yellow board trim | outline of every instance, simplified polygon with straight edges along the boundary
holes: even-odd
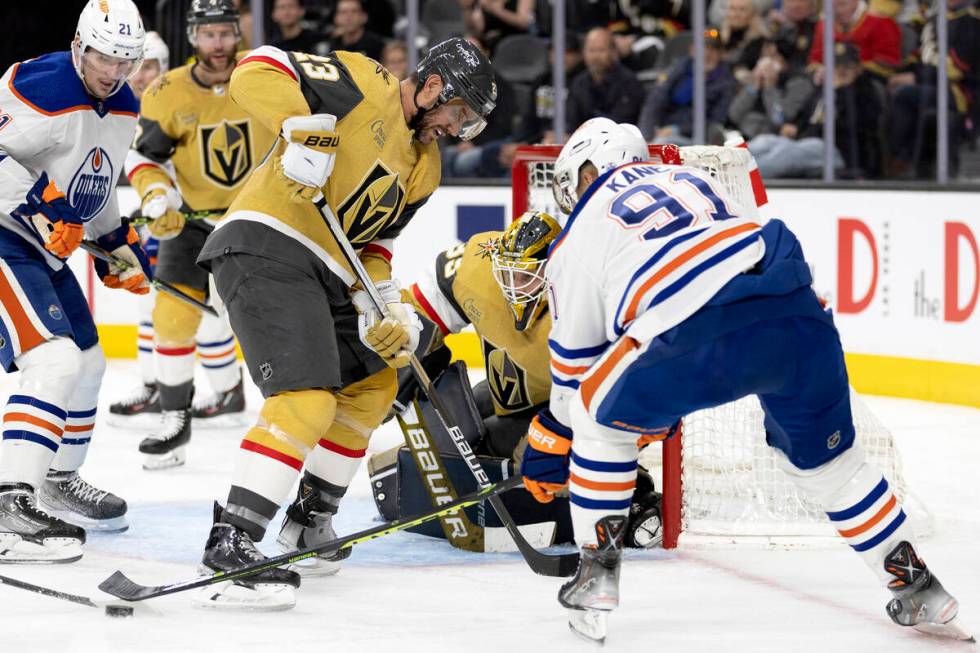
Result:
[[[844,355],[851,383],[857,391],[866,394],[889,396],[980,407],[980,366],[936,361],[853,353]],[[97,329],[106,356],[110,358],[136,358],[136,325],[100,324]],[[470,369],[480,369],[484,364],[479,340],[474,332],[448,335],[446,339],[455,360],[463,360]]]

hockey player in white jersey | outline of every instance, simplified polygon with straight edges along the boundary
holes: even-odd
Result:
[[[546,264],[553,324],[549,342],[553,380],[549,409],[533,420],[529,435],[543,446],[529,447],[521,469],[529,489],[548,492],[568,483],[575,540],[582,547],[579,570],[559,591],[559,602],[570,610],[570,627],[579,634],[601,642],[605,636],[605,614],[618,606],[622,538],[637,472],[637,437],[657,437],[683,415],[753,394],[760,396],[769,444],[775,448],[782,467],[801,489],[820,503],[833,525],[893,594],[885,610],[896,624],[956,639],[971,638],[957,619],[958,604],[921,560],[902,506],[881,473],[868,464],[854,436],[846,368],[837,330],[810,287],[812,279],[798,240],[780,220],[756,224],[707,173],[695,168],[647,162],[647,147],[635,126],[595,118],[579,128],[563,148],[555,164],[554,196],[568,216]]]
[[[0,360],[7,372],[20,371],[19,387],[6,401],[0,450],[0,562],[68,562],[80,558],[86,527],[108,530],[125,530],[126,503],[118,496],[91,486],[78,475],[92,436],[99,390],[105,366],[93,319],[78,283],[65,262],[86,236],[127,263],[124,267],[96,262],[96,270],[106,286],[148,293],[149,267],[133,229],[121,221],[114,188],[136,127],[137,102],[125,81],[140,67],[145,33],[138,11],[131,0],[90,0],[82,11],[70,52],[58,52],[13,65],[0,79]],[[52,510],[72,521],[67,523],[37,508],[37,496]]]

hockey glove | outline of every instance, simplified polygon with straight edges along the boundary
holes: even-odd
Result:
[[[281,172],[288,179],[302,186],[297,192],[300,198],[309,201],[326,183],[334,167],[336,150],[340,140],[335,131],[336,117],[330,114],[317,114],[310,116],[296,116],[288,118],[282,123],[282,135],[288,144],[280,160]]]
[[[572,430],[556,420],[548,409],[542,409],[532,420],[528,430],[528,443],[521,462],[521,473],[526,490],[540,503],[549,503],[554,499],[554,495],[567,486],[569,477],[569,455],[572,439]]]
[[[66,259],[79,247],[84,237],[83,221],[52,180],[50,181],[46,172],[42,172],[38,179],[28,192],[26,201],[13,212],[26,227],[38,235],[45,249],[61,259]]]
[[[180,234],[185,224],[185,215],[180,211],[182,200],[179,194],[174,188],[160,184],[155,184],[147,193],[143,199],[141,211],[144,216],[153,220],[147,224],[147,229],[152,236],[160,240],[165,240],[173,238]]]
[[[386,306],[388,317],[383,317],[375,307],[367,292],[360,290],[352,294],[352,300],[359,313],[358,322],[359,338],[363,344],[376,352],[389,367],[400,368],[408,365],[412,354],[417,347],[422,329],[422,324],[412,305],[401,302],[401,296],[397,280],[379,281],[376,286]]]
[[[149,261],[139,242],[139,238],[135,230],[125,221],[120,227],[96,240],[97,244],[121,260],[121,264],[108,263],[96,258],[94,264],[96,272],[105,285],[110,288],[121,288],[140,295],[148,293],[152,277]]]

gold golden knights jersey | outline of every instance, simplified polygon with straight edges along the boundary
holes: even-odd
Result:
[[[241,189],[249,175],[267,153],[276,138],[276,132],[269,129],[234,103],[228,91],[228,83],[207,87],[197,81],[192,72],[192,65],[185,65],[167,72],[154,81],[142,97],[136,138],[126,162],[127,175],[141,197],[158,184],[173,185],[173,178],[188,209],[196,211],[209,210],[224,212]]]
[[[435,323],[442,334],[457,333],[471,323],[480,339],[488,383],[496,414],[503,415],[523,410],[548,401],[551,387],[548,341],[551,320],[542,315],[525,331],[517,331],[513,313],[493,276],[490,256],[484,255],[485,244],[501,236],[502,232],[485,232],[473,236],[467,241],[437,256],[435,267],[403,293],[403,297],[414,305],[420,313]]]
[[[283,121],[291,116],[327,113],[337,117],[336,130],[339,141],[333,170],[322,192],[374,280],[390,278],[391,241],[438,186],[441,170],[437,143],[423,145],[415,141],[404,117],[398,80],[375,61],[357,53],[335,52],[326,57],[284,51],[265,45],[242,59],[231,78],[231,94],[235,101],[266,129],[279,133]],[[286,179],[276,168],[287,143],[279,138],[269,158],[257,168],[228,211],[227,217],[207,242],[199,260],[203,264],[221,254],[244,252],[299,266],[321,276],[325,269],[349,288],[356,280],[316,206],[297,194],[301,186]]]

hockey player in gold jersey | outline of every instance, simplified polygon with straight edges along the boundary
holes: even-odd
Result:
[[[197,62],[171,70],[151,84],[142,99],[139,129],[125,169],[141,198],[143,214],[153,219],[148,231],[160,240],[156,276],[203,301],[208,288],[208,274],[196,265],[196,258],[214,225],[244,186],[246,179],[269,150],[278,132],[254,118],[233,102],[227,88],[236,60],[236,48],[240,38],[238,11],[231,0],[193,0],[188,13],[188,38],[195,49]],[[147,455],[143,468],[156,469],[183,464],[185,444],[190,440],[195,355],[199,355],[215,394],[211,402],[195,407],[193,416],[202,417],[244,409],[244,396],[232,333],[226,319],[203,315],[202,311],[161,292],[156,297],[152,316],[155,330],[154,362],[159,403],[163,416],[161,428],[141,442],[140,451]],[[185,222],[183,211],[213,211],[213,219]]]
[[[227,505],[217,511],[202,563],[213,570],[229,569],[263,556],[254,548],[306,463],[298,497],[280,534],[280,544],[291,547],[308,546],[333,537],[331,518],[366,450],[370,433],[382,422],[396,393],[396,368],[406,365],[422,325],[391,279],[392,240],[438,186],[440,174],[437,138],[449,134],[467,139],[479,133],[496,100],[496,86],[486,57],[463,39],[451,39],[432,48],[410,79],[400,82],[376,62],[358,53],[338,52],[322,57],[262,46],[241,60],[232,77],[230,95],[253,119],[281,136],[270,155],[255,171],[205,245],[198,262],[210,269],[243,351],[250,374],[266,399],[257,422],[246,434],[238,452]],[[212,590],[198,598],[209,605],[278,609],[293,605],[297,573],[276,568],[215,594]],[[311,198],[321,191],[387,304],[391,317],[382,319],[354,286],[356,279]]]

